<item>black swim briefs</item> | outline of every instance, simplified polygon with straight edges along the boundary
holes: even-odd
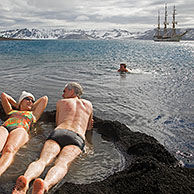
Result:
[[[79,147],[83,152],[84,150],[85,142],[83,138],[78,134],[70,130],[64,129],[57,129],[53,131],[47,139],[48,140],[50,139],[55,141],[60,145],[61,149],[66,146],[69,145],[75,145]]]

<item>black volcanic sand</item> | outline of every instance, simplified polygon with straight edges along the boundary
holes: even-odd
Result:
[[[114,142],[117,147],[121,150],[126,158],[126,167],[123,171],[115,173],[106,179],[102,181],[89,184],[81,184],[65,183],[53,193],[58,194],[124,194],[126,193],[133,194],[194,194],[194,169],[182,167],[178,165],[178,160],[166,150],[163,145],[159,144],[157,140],[152,137],[140,132],[132,132],[127,126],[116,121],[102,120],[98,118],[94,117],[94,126],[99,134],[101,134],[104,139]],[[48,122],[55,122],[55,111],[46,111],[41,118],[41,121]],[[0,118],[4,121],[5,116],[1,107],[0,110]]]

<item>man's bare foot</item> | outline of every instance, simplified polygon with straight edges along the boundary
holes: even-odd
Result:
[[[18,178],[16,182],[16,185],[12,193],[13,194],[25,194],[28,188],[27,184],[27,180],[26,177],[24,177],[23,175],[19,177]]]
[[[45,189],[44,188],[44,181],[40,178],[39,178],[35,180],[33,184],[33,189],[32,194],[44,194]]]

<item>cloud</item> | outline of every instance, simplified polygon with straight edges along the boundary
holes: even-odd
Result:
[[[74,20],[79,21],[84,21],[89,20],[89,17],[87,16],[86,16],[83,15],[79,16]]]
[[[7,29],[27,27],[46,28],[56,28],[60,27],[69,28],[106,28],[113,28],[134,29],[138,29],[140,26],[146,29],[153,29],[157,24],[157,14],[159,8],[160,10],[162,21],[164,18],[164,2],[159,0],[147,1],[149,0],[139,0],[141,1],[133,0],[108,0],[104,1],[94,0],[56,0],[58,1],[48,0],[1,0],[0,5],[0,30]],[[193,0],[169,0],[168,5],[168,10],[169,20],[171,20],[172,8],[176,4],[177,12],[178,27],[194,27],[194,19],[193,10],[194,4]]]

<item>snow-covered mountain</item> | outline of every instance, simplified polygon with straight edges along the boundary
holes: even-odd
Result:
[[[10,30],[2,31],[0,33],[0,37],[12,38],[29,39],[115,39],[136,38],[136,34],[130,33],[129,31],[123,30],[115,30],[117,29],[109,30],[75,30],[55,29],[48,30],[44,29],[41,30],[37,29],[29,29],[25,28],[23,29]]]
[[[43,30],[37,29],[32,28],[34,29],[22,28],[24,29],[20,29],[1,31],[0,33],[0,37],[8,38],[23,39],[106,39],[104,40],[111,39],[137,39],[148,40],[152,40],[155,33],[155,28],[154,30],[150,30],[143,32],[130,32],[126,30],[117,29],[107,30],[75,30],[55,29],[48,29],[50,30],[42,29]],[[194,29],[189,29],[189,31],[183,38],[183,39],[188,40],[194,40]],[[187,29],[177,29],[177,33],[180,33],[185,31]]]

